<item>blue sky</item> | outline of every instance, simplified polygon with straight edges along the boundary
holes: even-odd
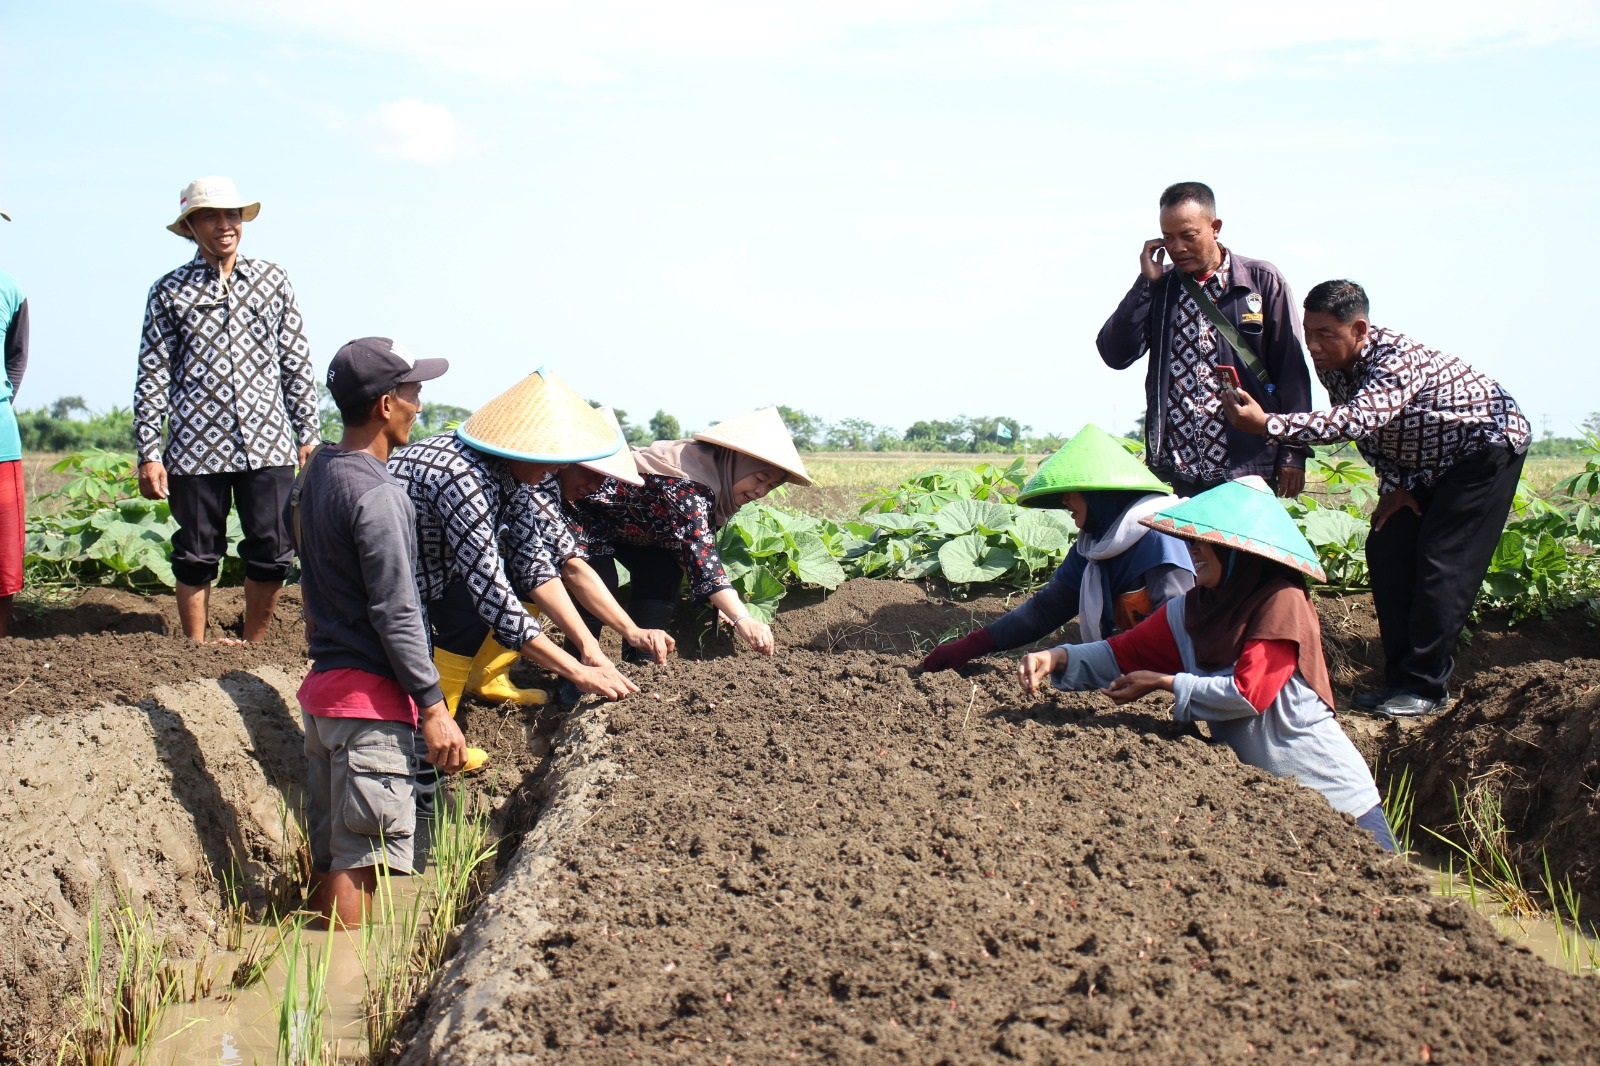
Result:
[[[19,400],[24,407],[79,393],[96,409],[130,403],[140,321],[149,284],[188,257],[190,246],[163,230],[188,179],[220,172],[265,206],[245,231],[244,252],[283,263],[296,285],[320,372],[343,340],[384,333],[453,366],[424,396],[473,408],[540,364],[638,420],[663,407],[691,428],[771,403],[896,426],[960,414],[1013,415],[1040,431],[1072,432],[1088,421],[1122,432],[1142,409],[1142,369],[1114,373],[1099,363],[1093,337],[1135,276],[1139,244],[1157,233],[1155,199],[1172,180],[1206,180],[1217,190],[1225,244],[1279,264],[1298,295],[1326,277],[1351,276],[1368,287],[1377,321],[1460,356],[1504,382],[1538,427],[1565,434],[1600,404],[1588,264],[1600,222],[1594,185],[1600,174],[1600,6],[1589,0],[1229,4],[822,0],[802,3],[435,0],[153,1],[6,6],[0,17],[0,91],[8,121],[0,168],[0,263],[31,296],[34,360]]]

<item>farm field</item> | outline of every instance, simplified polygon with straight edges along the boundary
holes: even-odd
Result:
[[[570,713],[469,706],[464,728],[494,756],[489,770],[465,784],[493,808],[500,878],[394,1047],[403,1062],[836,1061],[1283,1061],[1583,1062],[1600,1055],[1600,988],[1506,944],[1464,899],[1437,898],[1422,868],[1380,852],[1316,795],[1239,765],[1230,752],[1175,731],[1156,697],[1120,710],[1096,694],[1020,696],[1007,657],[980,660],[971,676],[919,674],[914,664],[934,635],[999,614],[1003,595],[950,600],[916,583],[852,580],[830,595],[791,595],[774,623],[782,654],[761,659],[684,627],[679,661],[637,670],[639,697]],[[294,854],[280,815],[303,774],[293,691],[305,669],[292,589],[264,645],[195,647],[176,638],[172,600],[94,590],[71,608],[25,617],[0,654],[8,695],[0,720],[11,775],[0,787],[0,1061],[52,1061],[76,991],[90,909],[121,889],[150,904],[175,954],[193,959],[219,936],[229,864],[263,888],[291,872]],[[1490,618],[1464,649],[1457,706],[1422,726],[1343,720],[1383,779],[1410,767],[1423,815],[1443,830],[1451,783],[1500,781],[1513,838],[1539,841],[1596,914],[1600,687],[1594,632],[1576,614],[1510,628]],[[1339,694],[1371,676],[1377,638],[1366,596],[1322,599],[1328,654]],[[237,623],[237,591],[218,590],[223,625]]]

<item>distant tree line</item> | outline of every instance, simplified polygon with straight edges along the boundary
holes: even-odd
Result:
[[[948,420],[919,420],[902,430],[858,417],[832,421],[781,404],[777,407],[800,451],[865,451],[1036,454],[1052,452],[1065,444],[1066,434],[1032,434],[1032,427],[1006,416],[961,416]],[[90,412],[82,396],[66,396],[45,407],[16,411],[23,449],[27,451],[68,453],[93,448],[130,452],[135,446],[132,409],[115,406],[103,413]],[[656,440],[675,440],[688,436],[676,417],[659,408],[643,425],[632,424],[625,410],[614,409],[630,447],[646,447]],[[412,434],[413,441],[451,428],[471,415],[470,409],[439,403],[424,403]],[[1561,457],[1577,455],[1585,442],[1584,437],[1556,437],[1547,424],[1529,449],[1531,457]],[[319,415],[323,439],[336,441],[343,431],[339,415],[324,384],[318,383]],[[1593,412],[1578,427],[1583,433],[1600,435],[1600,412]],[[1142,439],[1143,415],[1125,436]]]

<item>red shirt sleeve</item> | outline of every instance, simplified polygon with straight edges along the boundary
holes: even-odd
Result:
[[[1156,671],[1165,674],[1174,674],[1183,671],[1182,660],[1167,620],[1166,605],[1163,605],[1128,631],[1111,636],[1107,642],[1120,669],[1125,673],[1143,669]]]
[[[1234,671],[1234,683],[1239,692],[1259,713],[1265,710],[1276,698],[1297,668],[1298,646],[1293,640],[1247,640]]]

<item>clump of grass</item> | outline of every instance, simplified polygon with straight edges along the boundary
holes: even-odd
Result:
[[[1456,828],[1463,837],[1463,843],[1430,828],[1429,832],[1453,851],[1452,860],[1458,856],[1463,862],[1463,871],[1474,907],[1478,905],[1478,888],[1480,883],[1501,914],[1511,917],[1540,916],[1541,909],[1526,887],[1519,867],[1514,857],[1498,794],[1490,787],[1481,785],[1463,794],[1452,786],[1453,805],[1456,813]],[[1456,894],[1454,868],[1452,861],[1450,894]]]
[[[71,1062],[88,1066],[112,1066],[129,1061],[139,1064],[147,1063],[162,1013],[177,996],[181,982],[173,979],[167,938],[156,935],[153,912],[124,895],[117,909],[107,916],[102,913],[97,899],[92,906],[86,936],[86,955],[77,1006],[78,1023],[62,1042],[57,1064]],[[117,968],[111,985],[106,984],[103,973],[108,943],[106,928],[108,920],[117,955]]]
[[[1386,783],[1383,798],[1383,809],[1396,844],[1402,855],[1409,855],[1415,850],[1413,836],[1416,795],[1410,766],[1402,767],[1400,775],[1392,776]]]
[[[393,875],[379,866],[373,919],[362,927],[362,947],[366,986],[365,1027],[370,1062],[386,1062],[396,1027],[443,960],[452,930],[469,916],[482,892],[481,873],[497,853],[497,844],[490,840],[486,813],[471,806],[465,790],[455,789],[440,793],[432,827],[434,871],[429,883],[404,906],[397,905]]]
[[[326,1037],[328,1008],[327,977],[332,952],[331,943],[320,950],[306,941],[305,932],[310,915],[301,912],[288,919],[282,938],[285,967],[284,985],[277,1012],[277,1066],[321,1066],[335,1061],[334,1049]]]

